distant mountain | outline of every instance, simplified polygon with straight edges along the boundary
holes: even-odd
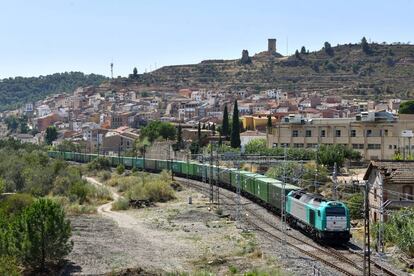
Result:
[[[44,98],[48,95],[65,92],[73,92],[78,86],[98,85],[108,78],[104,77],[106,76],[91,74],[88,75],[80,72],[67,72],[63,73],[58,73],[46,76],[32,77],[20,77],[1,79],[0,82],[0,111],[17,108],[23,104],[32,101],[36,101]]]
[[[414,97],[414,45],[402,44],[375,44],[366,44],[364,50],[361,44],[349,44],[332,47],[326,51],[324,47],[319,51],[308,53],[303,51],[288,57],[284,57],[277,53],[272,55],[266,52],[262,52],[253,56],[250,64],[242,64],[241,60],[208,60],[197,64],[187,65],[165,66],[153,72],[135,76],[131,75],[128,79],[120,79],[114,80],[113,84],[129,85],[144,90],[158,90],[188,88],[221,88],[229,90],[242,89],[250,89],[254,91],[275,88],[298,92],[305,91],[339,95],[350,98],[354,97],[376,99],[399,97],[405,99]]]

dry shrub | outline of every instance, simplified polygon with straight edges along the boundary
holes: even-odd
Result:
[[[153,175],[149,176],[139,177],[134,176],[126,177],[126,179],[130,178],[136,180],[129,184],[130,185],[127,191],[127,196],[129,199],[142,200],[148,200],[152,202],[165,202],[175,198],[175,193],[173,189],[170,185],[170,176],[167,172],[163,171],[160,175]]]

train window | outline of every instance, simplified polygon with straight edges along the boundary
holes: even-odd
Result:
[[[342,207],[329,207],[331,208],[326,208],[326,215],[329,216],[345,216],[345,209]]]
[[[321,215],[320,210],[318,210],[318,215],[320,218]]]

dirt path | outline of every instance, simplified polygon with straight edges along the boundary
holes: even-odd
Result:
[[[102,205],[97,208],[97,212],[105,217],[109,218],[115,221],[120,227],[125,228],[136,230],[141,230],[136,228],[139,224],[137,219],[127,214],[122,212],[112,211],[112,207],[113,203],[121,197],[113,188],[109,187],[108,188],[114,201]],[[91,184],[97,187],[106,187],[102,183],[91,177],[86,177],[85,175],[84,179],[88,181]]]

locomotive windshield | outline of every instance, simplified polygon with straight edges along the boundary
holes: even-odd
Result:
[[[331,207],[326,209],[326,215],[329,216],[345,216],[345,209],[342,207]]]

